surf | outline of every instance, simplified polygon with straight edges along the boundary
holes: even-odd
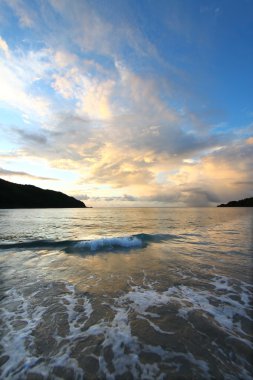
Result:
[[[124,236],[108,236],[84,240],[65,240],[61,241],[49,240],[41,240],[18,242],[14,243],[0,244],[0,249],[27,249],[36,250],[45,249],[50,250],[59,249],[69,253],[79,252],[80,253],[92,253],[104,251],[126,250],[143,248],[152,243],[158,243],[163,241],[170,240],[178,236],[167,234],[149,234],[141,233],[137,234]]]

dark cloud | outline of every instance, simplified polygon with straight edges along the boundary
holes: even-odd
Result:
[[[114,119],[108,127],[106,131],[108,136],[113,136],[113,140],[125,147],[143,150],[151,150],[157,154],[164,153],[170,155],[177,155],[183,157],[198,153],[214,147],[221,144],[217,135],[207,136],[209,125],[203,125],[201,134],[198,130],[198,126],[193,125],[183,128],[182,125],[192,124],[192,122],[171,111],[171,120],[167,120],[169,115],[159,113],[157,109],[150,107],[144,115],[140,110],[136,113],[131,115],[123,115]]]
[[[125,194],[124,195],[122,198],[122,200],[129,201],[133,201],[133,202],[138,200],[138,198],[131,195]]]
[[[246,185],[253,186],[253,181],[237,181],[232,183],[235,185]]]
[[[86,194],[74,194],[74,197],[77,199],[85,201],[85,200],[89,200],[91,198]]]
[[[186,204],[199,206],[204,205],[208,205],[214,203],[220,202],[220,199],[218,195],[213,192],[213,191],[200,188],[185,188],[181,190],[181,194],[180,197]]]
[[[125,202],[127,201],[134,202],[139,200],[139,198],[128,194],[124,194],[123,196],[102,196],[90,197],[88,198],[94,201],[98,201],[115,202]]]
[[[169,188],[167,192],[158,193],[154,195],[150,196],[143,196],[139,198],[139,200],[144,201],[152,202],[167,203],[176,202],[179,198],[179,194],[178,192],[173,194],[170,189]]]
[[[28,144],[28,145],[36,143],[34,144],[38,145],[44,145],[48,143],[47,137],[45,135],[27,131],[24,130],[19,128],[13,128],[13,132],[15,133],[24,145]]]
[[[58,179],[54,178],[38,176],[30,174],[30,173],[19,171],[14,171],[1,168],[0,169],[0,175],[3,176],[19,176],[26,177],[34,179],[45,180],[49,180],[58,181]]]
[[[103,144],[103,138],[101,138],[100,133],[101,126],[99,122],[93,121],[70,114],[59,114],[56,118],[55,124],[46,129],[38,128],[38,132],[34,132],[13,128],[13,132],[16,134],[18,142],[24,151],[31,155],[51,160],[65,159],[73,162],[73,163],[93,157],[96,152]],[[97,125],[94,127],[94,122]]]
[[[165,203],[172,204],[177,204],[191,206],[191,205],[198,206],[207,206],[221,201],[215,193],[210,190],[206,190],[201,188],[182,188],[174,186],[175,187],[169,187],[167,184],[167,191],[165,188],[161,191],[158,190],[156,194],[149,196],[143,196],[138,198],[138,200],[146,202],[153,202],[165,204]]]
[[[217,163],[217,171],[220,163],[226,163],[230,165],[241,174],[244,173],[247,179],[243,182],[248,182],[252,180],[253,176],[253,144],[245,144],[244,139],[239,141],[235,141],[219,150],[215,152],[211,155],[213,161]]]

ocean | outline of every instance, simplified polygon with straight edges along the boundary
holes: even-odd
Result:
[[[253,209],[245,208],[95,208],[91,209],[40,209],[0,210],[0,259],[1,263],[0,292],[1,307],[0,378],[37,380],[48,379],[110,379],[114,380],[147,379],[205,379],[253,379],[252,349],[253,321],[253,283],[252,279],[253,229]]]

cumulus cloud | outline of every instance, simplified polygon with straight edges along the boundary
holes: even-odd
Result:
[[[211,205],[225,201],[228,193],[236,199],[242,194],[249,195],[253,160],[251,145],[247,141],[235,142],[232,151],[230,146],[206,151],[204,143],[184,149],[184,139],[178,139],[178,146],[174,143],[173,150],[170,150],[170,142],[168,138],[167,147],[157,134],[157,127],[144,130],[154,134],[149,143],[140,141],[139,146],[135,139],[141,139],[136,128],[136,135],[126,122],[123,134],[116,130],[121,127],[118,123],[98,124],[93,121],[76,116],[68,115],[62,115],[52,130],[44,130],[42,135],[26,136],[34,142],[32,149],[29,143],[26,148],[30,153],[46,157],[59,168],[69,169],[78,171],[83,177],[83,183],[105,185],[124,191],[130,191],[135,200],[141,202],[158,202],[162,204],[196,205],[200,206]],[[197,159],[185,159],[190,153],[199,155]],[[20,133],[20,137],[26,138],[25,133]],[[107,197],[108,203],[115,197]],[[38,146],[44,142],[43,150]],[[117,196],[117,202],[124,199]],[[96,197],[93,201],[99,201]],[[236,184],[234,178],[238,179]]]
[[[54,59],[58,67],[62,67],[63,68],[67,67],[72,66],[77,63],[78,58],[76,55],[65,50],[57,50],[54,55]]]
[[[197,193],[195,188],[197,183],[199,188],[209,194],[207,200],[212,202],[221,201],[223,202],[228,200],[228,193],[230,198],[237,199],[244,197],[251,196],[252,192],[252,185],[250,189],[249,183],[252,182],[253,156],[253,150],[246,143],[244,139],[243,141],[239,141],[208,154],[197,163],[194,165],[182,165],[173,177],[175,183],[182,188],[191,188],[195,189],[191,193]]]
[[[23,113],[31,115],[31,118],[46,117],[49,113],[50,105],[51,101],[43,95],[40,95],[34,91],[34,86],[36,86],[36,81],[44,74],[48,67],[47,53],[44,50],[37,53],[31,52],[26,55],[22,53],[12,54],[9,51],[9,56],[5,56],[0,62],[0,74],[1,78],[0,97],[0,102],[7,107],[13,108]],[[46,57],[46,62],[44,61]]]
[[[188,206],[197,206],[195,207],[203,206],[207,206],[215,204],[216,204],[221,201],[220,200],[219,196],[216,194],[211,190],[200,188],[195,188],[189,188],[181,189],[180,196],[180,201],[184,204]]]
[[[0,35],[0,48],[4,53],[7,58],[11,57],[10,56],[9,48],[7,43]]]
[[[235,134],[215,133],[215,127],[209,121],[208,110],[200,112],[185,106],[178,94],[182,95],[182,91],[176,85],[171,73],[170,63],[163,62],[156,49],[146,37],[136,22],[129,22],[129,16],[118,13],[109,20],[106,16],[108,9],[102,6],[98,9],[84,1],[75,1],[69,6],[68,0],[53,0],[31,7],[21,0],[11,0],[8,5],[16,15],[22,28],[33,28],[41,37],[40,28],[46,25],[43,41],[29,46],[23,42],[10,48],[4,39],[0,37],[0,74],[1,78],[0,97],[1,105],[18,112],[26,125],[19,126],[14,123],[8,126],[12,139],[24,155],[35,160],[44,159],[53,167],[78,173],[80,180],[78,185],[88,186],[107,187],[107,190],[80,190],[83,201],[89,197],[95,201],[122,202],[153,202],[161,204],[196,205],[211,205],[225,200],[228,193],[235,198],[250,195],[252,180],[252,136],[244,139]],[[180,35],[181,24],[175,13],[166,27]],[[153,72],[153,62],[159,67],[159,75]],[[42,22],[35,22],[39,13]],[[147,57],[151,63],[147,70]],[[141,70],[136,69],[140,63]]]

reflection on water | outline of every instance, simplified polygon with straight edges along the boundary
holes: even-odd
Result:
[[[2,328],[0,365],[2,379],[46,379],[50,378],[77,379],[214,379],[253,379],[253,369],[251,364],[253,323],[252,306],[252,234],[253,212],[247,209],[156,209],[145,209],[36,210],[4,210],[0,211],[1,225],[1,310]]]

